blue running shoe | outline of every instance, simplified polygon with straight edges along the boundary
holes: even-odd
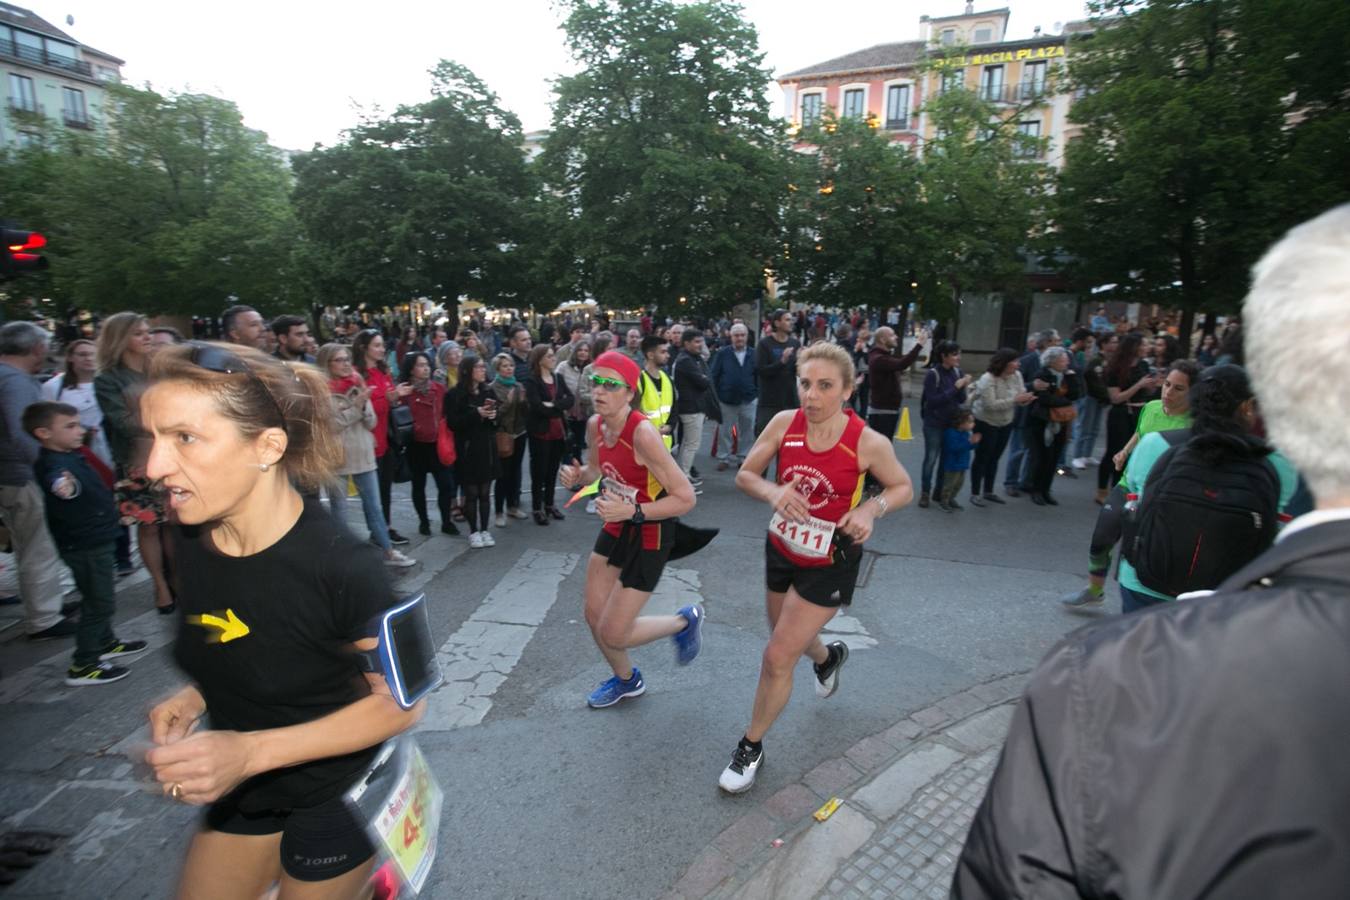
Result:
[[[634,667],[631,678],[626,681],[614,676],[606,680],[594,691],[589,696],[587,702],[589,707],[598,709],[613,706],[623,699],[639,696],[645,692],[645,684],[638,668]]]
[[[704,607],[700,604],[695,604],[681,608],[677,613],[685,618],[688,623],[684,629],[671,637],[676,647],[676,661],[679,666],[687,665],[695,659],[701,650],[701,630],[705,617]]]

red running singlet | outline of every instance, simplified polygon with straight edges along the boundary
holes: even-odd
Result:
[[[599,424],[600,438],[597,449],[600,470],[607,489],[638,503],[646,503],[659,499],[664,493],[664,489],[646,467],[636,461],[634,445],[634,432],[640,424],[648,421],[645,415],[633,409],[629,415],[619,438],[611,448],[605,441],[603,419]],[[659,549],[661,536],[659,521],[642,525],[643,549]],[[625,524],[621,522],[608,522],[603,527],[604,531],[618,538]]]
[[[860,502],[864,484],[864,473],[859,469],[858,444],[866,423],[850,409],[845,411],[848,421],[838,442],[823,452],[812,451],[807,442],[807,421],[802,410],[798,409],[784,434],[778,450],[778,484],[786,483],[796,476],[801,476],[796,489],[807,497],[811,516],[835,523]],[[781,554],[796,565],[804,567],[821,567],[831,565],[834,556],[806,557],[795,552],[770,529],[770,539]]]

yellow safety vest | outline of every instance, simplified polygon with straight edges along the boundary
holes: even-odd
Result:
[[[664,372],[660,373],[659,383],[654,382],[644,369],[640,374],[640,382],[639,409],[659,432],[668,423],[673,409],[674,395],[673,383]],[[664,444],[669,451],[673,445],[673,435],[662,433]]]

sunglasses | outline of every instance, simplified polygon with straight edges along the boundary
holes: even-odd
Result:
[[[261,389],[271,402],[278,415],[281,429],[286,430],[286,416],[275,396],[265,383],[238,355],[213,343],[195,342],[188,342],[192,349],[189,358],[192,363],[204,369],[224,374],[244,374]],[[287,366],[294,379],[299,383],[299,377]]]
[[[616,392],[629,387],[626,383],[620,380],[596,375],[591,375],[590,380],[593,385],[607,392]]]

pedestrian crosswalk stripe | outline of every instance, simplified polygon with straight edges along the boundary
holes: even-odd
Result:
[[[418,729],[425,731],[445,731],[479,724],[492,708],[492,697],[519,662],[527,645],[557,599],[561,583],[574,569],[579,555],[527,549],[513,567],[497,583],[480,606],[437,651],[446,681],[428,697],[427,709]]]

